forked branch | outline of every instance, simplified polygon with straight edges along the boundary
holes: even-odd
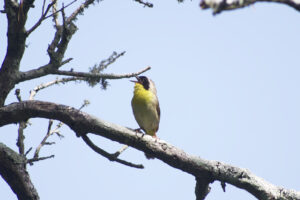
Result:
[[[51,8],[56,2],[58,0],[55,0],[50,3],[48,5],[45,11],[44,12],[45,1],[44,1],[42,10],[42,14],[38,21],[34,24],[32,28],[29,29],[26,33],[27,36],[31,34],[35,29],[41,25],[42,21],[46,19],[46,16]]]

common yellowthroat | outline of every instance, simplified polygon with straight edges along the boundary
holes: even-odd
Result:
[[[157,138],[156,133],[158,131],[160,119],[160,111],[159,102],[157,97],[157,93],[155,85],[153,81],[145,76],[138,76],[136,77],[137,81],[131,81],[135,83],[134,90],[134,95],[131,102],[132,107],[134,116],[140,128],[147,134],[152,136],[153,137]]]

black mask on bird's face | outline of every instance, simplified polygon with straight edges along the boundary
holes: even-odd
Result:
[[[145,76],[138,76],[136,77],[138,81],[138,84],[139,82],[142,86],[143,84],[143,87],[147,90],[148,90],[150,86],[150,82],[148,78]]]

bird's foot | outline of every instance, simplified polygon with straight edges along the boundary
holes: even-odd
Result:
[[[141,128],[138,128],[133,130],[138,133],[143,133]]]
[[[139,133],[143,135],[141,137],[142,139],[145,134],[142,130],[141,128],[138,128],[133,130],[136,132],[136,136],[138,132]]]

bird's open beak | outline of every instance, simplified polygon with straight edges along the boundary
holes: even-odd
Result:
[[[130,81],[135,83],[139,83],[139,78],[136,76],[135,78],[138,80],[130,80]]]

